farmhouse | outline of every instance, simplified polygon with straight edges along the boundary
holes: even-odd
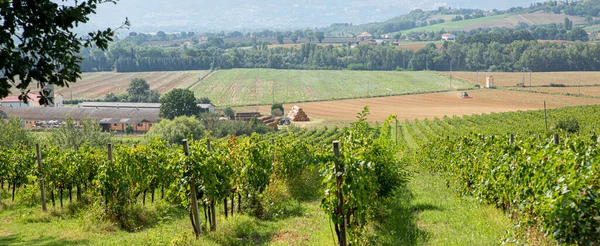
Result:
[[[451,41],[456,39],[455,35],[450,34],[446,33],[447,34],[442,34],[441,37],[442,40],[447,41]]]
[[[89,118],[96,119],[104,131],[124,131],[127,126],[132,126],[135,132],[144,132],[149,131],[153,124],[159,122],[159,109],[146,109],[124,108],[117,109],[109,108],[86,108],[64,107],[53,108],[49,107],[38,107],[20,108],[0,107],[0,115],[13,116],[21,119],[23,127],[28,128],[39,126],[46,122],[55,121],[63,122],[69,116],[73,118],[77,125],[84,119]]]
[[[35,107],[40,106],[39,103],[38,95],[33,93],[29,93],[28,95],[30,99],[29,98],[28,103],[25,103],[18,99],[19,95],[10,95],[5,98],[1,99],[0,100],[0,106],[3,107]]]
[[[196,105],[200,108],[201,112],[205,112],[214,113],[215,111],[215,106],[212,104],[198,104]]]
[[[357,37],[361,40],[365,40],[372,39],[373,37],[373,35],[368,32],[364,32],[362,33]]]

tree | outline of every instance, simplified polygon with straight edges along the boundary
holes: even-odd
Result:
[[[165,32],[161,31],[158,31],[156,34],[157,38],[162,41],[163,41],[167,40],[167,36]]]
[[[292,33],[291,37],[291,41],[294,43],[296,43],[298,41],[298,37],[299,37],[297,33]]]
[[[228,108],[225,108],[223,112],[225,116],[226,116],[231,120],[233,120],[235,115],[235,114],[234,110],[230,107],[226,107]]]
[[[317,32],[315,32],[314,35],[318,42],[321,43],[322,43],[322,42],[325,37],[324,38],[324,33],[319,31]]]
[[[52,133],[52,138],[58,146],[70,149],[74,149],[84,144],[87,144],[94,147],[100,147],[110,143],[112,135],[109,133],[102,132],[102,128],[95,119],[83,119],[78,127],[72,116],[68,116],[58,129]]]
[[[398,42],[401,37],[401,34],[399,33],[396,34],[392,37]]]
[[[175,89],[163,95],[160,99],[161,106],[160,107],[159,116],[163,118],[169,119],[173,119],[178,116],[190,116],[195,115],[199,113],[199,109],[197,105],[195,96],[194,96],[193,92],[188,89]]]
[[[573,23],[572,22],[568,17],[565,17],[564,22],[564,28],[567,30],[571,30],[572,28]]]
[[[571,41],[580,41],[587,42],[589,39],[587,32],[584,29],[580,28],[576,28],[571,31],[567,33],[567,39]]]
[[[198,97],[197,103],[200,104],[211,104],[211,100],[207,97],[200,97],[199,99]]]
[[[139,78],[135,78],[131,80],[127,89],[128,97],[128,102],[158,102],[160,95],[156,90],[150,90],[149,84],[143,79]]]
[[[284,38],[283,34],[278,34],[277,36],[277,40],[279,44],[283,44],[284,42]]]
[[[34,1],[0,1],[0,18],[1,22],[0,37],[0,99],[10,94],[13,86],[21,92],[19,100],[28,101],[27,95],[31,82],[35,81],[38,88],[44,88],[48,85],[66,86],[80,78],[81,71],[80,62],[82,58],[78,56],[82,47],[90,47],[95,46],[101,49],[106,49],[114,34],[114,30],[109,28],[102,31],[91,32],[88,36],[79,36],[71,30],[75,27],[85,23],[89,20],[89,15],[95,13],[98,4],[107,2],[116,3],[117,0],[96,0],[74,1],[75,4],[64,4],[60,5],[51,0],[38,0]],[[46,104],[52,102],[49,91],[41,90],[40,95],[40,104]],[[128,27],[130,22],[126,19],[122,27]]]

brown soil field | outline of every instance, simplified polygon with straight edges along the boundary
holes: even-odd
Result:
[[[365,105],[370,107],[369,121],[382,121],[391,114],[396,114],[401,121],[407,120],[411,121],[416,118],[420,119],[449,116],[457,116],[497,112],[503,112],[523,110],[537,110],[542,108],[545,100],[548,108],[555,108],[569,106],[600,104],[600,99],[592,98],[582,98],[559,95],[541,94],[504,90],[482,89],[467,92],[474,98],[468,99],[459,99],[460,91],[437,93],[388,97],[345,100],[288,104],[283,105],[286,111],[295,105],[300,106],[312,118],[321,123],[321,119],[340,122],[356,120],[356,114],[362,110]],[[261,106],[245,107],[233,109],[237,111],[258,111],[265,114],[269,112],[270,106],[265,105]]]
[[[59,88],[55,92],[62,94],[65,99],[70,99],[72,94],[72,99],[95,99],[102,98],[107,94],[112,92],[116,94],[125,93],[129,83],[132,79],[137,78],[145,79],[153,90],[157,90],[162,94],[174,88],[185,88],[197,82],[197,80],[209,71],[203,71],[197,71],[147,72],[125,73],[105,72],[83,73],[82,78],[78,82],[69,84],[70,88]],[[31,91],[37,91],[33,89]]]
[[[531,76],[531,86],[541,86],[553,84],[561,84],[569,86],[588,85],[600,85],[600,72],[534,72]],[[523,73],[519,72],[479,72],[479,77],[478,82],[481,86],[485,85],[486,80],[486,76],[493,76],[494,80],[494,84],[498,87],[516,87],[517,83],[521,83],[523,79]],[[454,77],[466,80],[473,83],[477,83],[477,72],[453,72]],[[525,86],[530,86],[530,78],[529,73],[525,73]],[[444,75],[448,75],[448,72],[440,72]]]
[[[544,92],[553,93],[566,94],[579,95],[579,94],[587,96],[596,96],[600,97],[600,86],[587,86],[582,87],[545,87],[515,88],[518,90],[527,91],[531,90],[537,92]]]

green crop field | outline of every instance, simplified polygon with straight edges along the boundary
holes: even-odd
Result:
[[[229,105],[269,104],[274,101],[283,103],[308,101],[331,100],[346,98],[355,98],[371,96],[380,96],[421,93],[448,90],[450,86],[450,79],[433,72],[360,71],[302,70],[245,69],[235,69],[231,70],[221,70],[190,87],[197,96],[208,96],[215,105]],[[460,80],[452,80],[452,89],[473,87],[471,83]]]
[[[447,22],[430,26],[421,27],[408,30],[406,31],[411,32],[411,31],[418,32],[426,31],[428,32],[432,31],[447,30],[447,31],[460,29],[466,26],[474,24],[502,19],[509,15],[505,14],[503,15],[497,15],[485,17],[474,19],[459,21],[451,22]]]
[[[447,20],[445,23],[405,30],[409,32],[435,31],[446,30],[446,31],[459,30],[466,30],[466,31],[479,28],[503,27],[512,28],[516,26],[520,23],[525,23],[529,25],[539,25],[544,24],[559,23],[563,22],[566,15],[549,13],[535,12],[537,13],[515,14],[510,14],[496,15],[473,19],[451,22]],[[585,23],[585,19],[583,17],[571,16],[567,16],[575,25]],[[438,16],[442,19],[446,19],[446,16]]]

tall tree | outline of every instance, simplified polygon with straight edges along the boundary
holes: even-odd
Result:
[[[319,43],[323,43],[322,42],[325,37],[323,32],[318,31],[314,33],[315,38],[316,38]]]
[[[159,113],[160,117],[168,119],[173,119],[178,116],[190,116],[198,114],[200,110],[197,105],[197,101],[192,91],[188,89],[175,89],[163,95],[160,99],[161,104]]]
[[[107,2],[114,3],[118,0],[94,0],[76,1],[72,4],[58,4],[51,0],[18,0],[13,1],[0,1],[0,72],[0,99],[10,94],[13,86],[21,92],[20,99],[26,101],[31,82],[37,83],[37,88],[44,88],[49,84],[59,86],[66,86],[80,78],[81,71],[80,62],[82,58],[77,55],[81,52],[81,47],[90,47],[94,45],[102,49],[106,49],[114,34],[114,30],[110,29],[90,33],[89,36],[80,36],[73,32],[73,28],[87,22],[90,14],[94,14],[98,5]],[[42,90],[40,94],[40,104],[46,104],[51,103],[50,92]],[[127,19],[122,27],[126,27],[130,24]]]

